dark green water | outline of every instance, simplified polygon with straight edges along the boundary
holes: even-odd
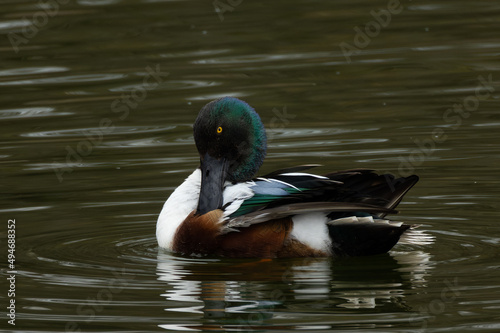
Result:
[[[265,332],[315,331],[428,332],[500,331],[500,224],[499,218],[500,112],[500,3],[496,1],[286,1],[260,2],[224,0],[214,3],[222,9],[217,14],[212,1],[28,0],[3,0],[0,4],[0,119],[1,235],[0,329],[5,331],[38,332],[252,331]],[[181,257],[157,250],[155,235],[156,218],[167,197],[198,164],[191,126],[200,108],[209,101],[225,94],[243,98],[259,112],[268,131],[270,149],[261,173],[296,164],[321,163],[320,173],[349,168],[371,168],[400,175],[417,173],[422,179],[400,205],[399,220],[416,223],[437,239],[429,246],[398,246],[387,255],[334,261],[330,259],[236,260]],[[8,221],[15,219],[15,297],[8,296]],[[6,307],[15,299],[15,326],[9,325]]]

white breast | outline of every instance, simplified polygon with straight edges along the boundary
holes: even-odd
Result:
[[[172,249],[172,244],[175,233],[178,227],[192,211],[197,208],[198,200],[200,191],[201,177],[201,169],[196,169],[171,195],[165,203],[161,212],[158,218],[156,234],[158,243],[159,246],[170,250]]]

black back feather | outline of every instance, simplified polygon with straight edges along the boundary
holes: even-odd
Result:
[[[285,175],[274,172],[268,175],[267,178],[272,178],[293,185],[303,191],[270,202],[267,206],[261,208],[270,208],[282,205],[294,203],[315,202],[334,202],[361,203],[394,210],[408,190],[418,181],[418,177],[414,175],[407,177],[396,178],[390,174],[377,174],[371,170],[365,169],[353,169],[326,174],[327,179],[305,175],[303,176],[293,176]],[[302,170],[311,166],[304,166],[304,169],[300,169],[299,167],[281,170],[280,173],[284,171],[288,172]],[[355,212],[346,212],[346,214],[333,216],[330,218],[337,218],[345,216],[354,215]],[[377,212],[374,216],[382,218],[388,213],[385,212],[381,213]]]

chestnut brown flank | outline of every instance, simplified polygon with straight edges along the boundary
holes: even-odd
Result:
[[[293,223],[291,218],[285,218],[252,225],[246,228],[241,228],[239,232],[233,232],[223,235],[218,238],[219,246],[216,250],[217,254],[228,257],[251,257],[272,258],[277,256],[277,254],[281,249],[291,230]]]
[[[218,209],[209,212],[203,215],[196,215],[195,211],[191,212],[184,221],[178,228],[174,237],[173,244],[173,251],[188,254],[204,254],[213,253],[217,247],[216,237],[220,232],[220,226],[219,222],[223,214],[222,210]]]
[[[263,223],[252,225],[248,227],[239,229],[239,232],[230,232],[226,234],[220,235],[220,227],[222,226],[219,222],[223,212],[220,210],[215,210],[203,215],[196,215],[194,210],[178,228],[174,237],[173,248],[174,251],[186,254],[214,254],[229,257],[255,257],[268,258],[277,257],[279,252],[283,251],[283,247],[286,242],[293,225],[291,218],[278,219]]]

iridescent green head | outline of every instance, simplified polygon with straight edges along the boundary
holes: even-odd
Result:
[[[202,187],[198,209],[201,214],[222,207],[222,192],[225,181],[237,182],[249,180],[254,176],[262,164],[266,153],[267,143],[265,129],[259,116],[252,107],[243,101],[232,97],[224,97],[211,102],[204,106],[199,113],[194,125],[194,137],[197,148],[200,155],[202,175]],[[212,195],[221,194],[217,200],[202,201],[201,196],[206,195]]]

